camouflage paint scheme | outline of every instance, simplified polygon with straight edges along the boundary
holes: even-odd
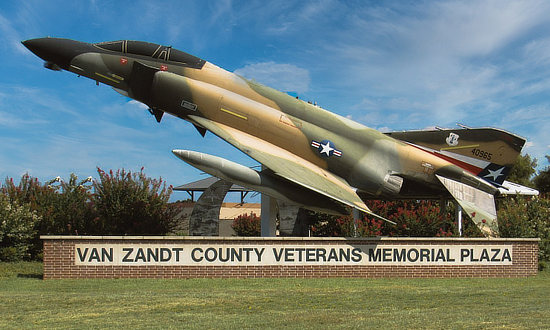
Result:
[[[461,140],[447,133],[409,135],[405,132],[385,134],[276,90],[245,79],[208,62],[172,48],[144,42],[125,40],[105,43],[91,44],[65,39],[41,38],[24,41],[24,45],[46,61],[45,67],[55,70],[64,69],[111,86],[121,93],[148,105],[158,122],[166,112],[190,122],[204,135],[208,130],[266,166],[256,183],[250,178],[236,183],[261,189],[277,198],[286,198],[312,209],[342,213],[346,206],[374,215],[363,202],[368,198],[398,199],[419,196],[431,198],[455,198],[484,233],[490,237],[498,234],[493,196],[498,194],[497,185],[481,178],[462,162],[456,162],[452,156],[443,157],[441,152],[446,138],[448,147]],[[483,133],[468,143],[483,146],[482,156],[469,154],[466,148],[454,149],[474,159],[490,154],[498,164],[509,165],[517,156],[524,141],[516,137],[515,144],[491,139],[483,142]],[[200,163],[210,155],[193,154],[198,168],[215,173],[223,171]],[[177,156],[193,165],[189,160],[191,154],[174,151]],[[218,159],[213,159],[222,167],[228,163]],[[513,135],[503,132],[505,138]]]

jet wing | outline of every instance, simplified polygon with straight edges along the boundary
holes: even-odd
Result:
[[[435,175],[465,211],[485,235],[489,237],[494,237],[498,236],[498,230],[497,215],[493,195],[480,190],[460,182],[439,175]]]
[[[347,205],[360,210],[368,214],[385,221],[390,221],[373,213],[364,203],[349,184],[345,180],[326,170],[286,150],[268,142],[241,131],[205,118],[196,116],[189,116],[189,119],[196,124],[207,129],[213,133],[234,146],[276,173],[278,175],[290,181]]]

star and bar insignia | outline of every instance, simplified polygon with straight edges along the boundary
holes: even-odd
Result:
[[[491,163],[481,171],[478,175],[478,176],[490,181],[495,182],[502,185],[505,179],[508,175],[510,171],[511,167],[503,166],[497,164]]]
[[[318,149],[320,155],[324,157],[328,157],[332,156],[341,157],[342,155],[342,151],[337,149],[333,142],[332,142],[328,140],[324,140],[320,142],[313,140],[311,142],[311,147]]]

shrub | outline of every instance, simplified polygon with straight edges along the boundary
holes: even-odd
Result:
[[[71,174],[69,181],[64,181],[59,177],[42,184],[37,179],[25,174],[21,179],[18,185],[14,184],[13,179],[6,179],[1,191],[13,202],[27,205],[40,216],[40,220],[35,225],[36,234],[33,240],[33,247],[29,250],[33,256],[39,256],[42,249],[42,244],[39,235],[62,234],[93,234],[98,232],[94,230],[93,221],[95,214],[91,199],[91,185],[85,185],[91,178],[79,181],[77,175]]]
[[[237,236],[251,237],[260,236],[261,234],[261,219],[253,212],[251,212],[250,215],[246,214],[240,215],[233,220],[232,227],[235,232],[236,232]]]
[[[102,233],[116,235],[136,234],[145,235],[160,235],[167,234],[173,226],[173,209],[168,207],[168,203],[172,190],[162,179],[151,179],[144,174],[143,169],[138,173],[122,170],[106,172],[98,168],[99,180],[94,183],[95,192],[93,199],[98,214],[97,223],[97,230]]]
[[[349,217],[339,217],[322,213],[305,210],[307,213],[308,222],[312,224],[310,228],[313,236],[322,237],[344,237],[350,235],[346,235],[350,230],[349,225],[353,226],[353,223],[350,223],[345,219]]]
[[[22,257],[40,258],[43,244],[38,236],[52,234],[92,235],[96,234],[109,235],[144,234],[159,235],[167,234],[173,226],[175,208],[169,208],[167,203],[172,190],[161,179],[157,180],[147,178],[142,169],[139,173],[133,173],[122,170],[106,173],[98,168],[100,180],[92,184],[85,184],[92,181],[91,177],[81,181],[73,173],[67,182],[58,177],[42,185],[37,179],[25,174],[17,185],[10,179],[6,179],[0,190],[3,201],[3,213],[8,207],[12,210],[24,210],[33,214],[32,231],[26,227],[17,229],[14,225],[31,225],[29,221],[15,220],[2,216],[3,226],[8,226],[12,232],[26,232],[25,246],[20,246],[11,236],[3,239],[0,243],[4,249],[0,252],[2,260],[20,259]]]
[[[499,221],[499,229],[502,237],[537,237],[541,239],[539,246],[539,260],[544,261],[550,261],[550,199],[542,197],[527,198],[519,196],[518,197],[505,199],[500,202],[498,213]]]
[[[349,237],[357,235],[361,237],[384,236],[411,237],[457,236],[458,231],[454,215],[454,207],[449,207],[446,211],[442,212],[438,203],[431,201],[387,201],[373,200],[368,202],[369,208],[375,213],[389,220],[396,222],[396,226],[392,224],[371,216],[365,215],[355,223],[352,216],[337,217],[333,216],[322,216],[318,214],[312,215],[315,223],[311,228],[315,236],[345,236]]]
[[[36,236],[36,223],[40,222],[40,217],[25,204],[20,206],[17,202],[10,201],[8,197],[0,193],[0,261],[13,261],[28,260],[32,257],[30,251],[33,244],[33,240]]]
[[[58,180],[53,180],[45,184],[56,192],[51,200],[51,205],[47,205],[48,217],[40,229],[40,234],[61,234],[84,235],[94,234],[98,233],[95,227],[94,221],[96,214],[92,199],[93,195],[91,191],[92,185],[86,185],[87,182],[91,182],[91,177],[84,180],[79,180],[75,174],[71,174],[68,181]],[[55,181],[59,181],[59,185],[51,186]]]

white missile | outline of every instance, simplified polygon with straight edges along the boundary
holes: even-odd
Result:
[[[199,152],[187,150],[173,150],[172,152],[179,158],[192,166],[221,179],[234,183],[265,194],[278,199],[288,201],[302,205],[309,209],[323,212],[331,214],[349,214],[349,211],[341,204],[327,197],[304,188],[281,177],[270,171],[257,171],[245,166],[220,157],[215,156]]]
[[[189,164],[205,172],[214,176],[231,182],[239,183],[245,183],[248,185],[261,185],[261,180],[260,173],[250,168],[223,158],[199,152],[187,150],[173,150],[172,152],[179,158]]]

